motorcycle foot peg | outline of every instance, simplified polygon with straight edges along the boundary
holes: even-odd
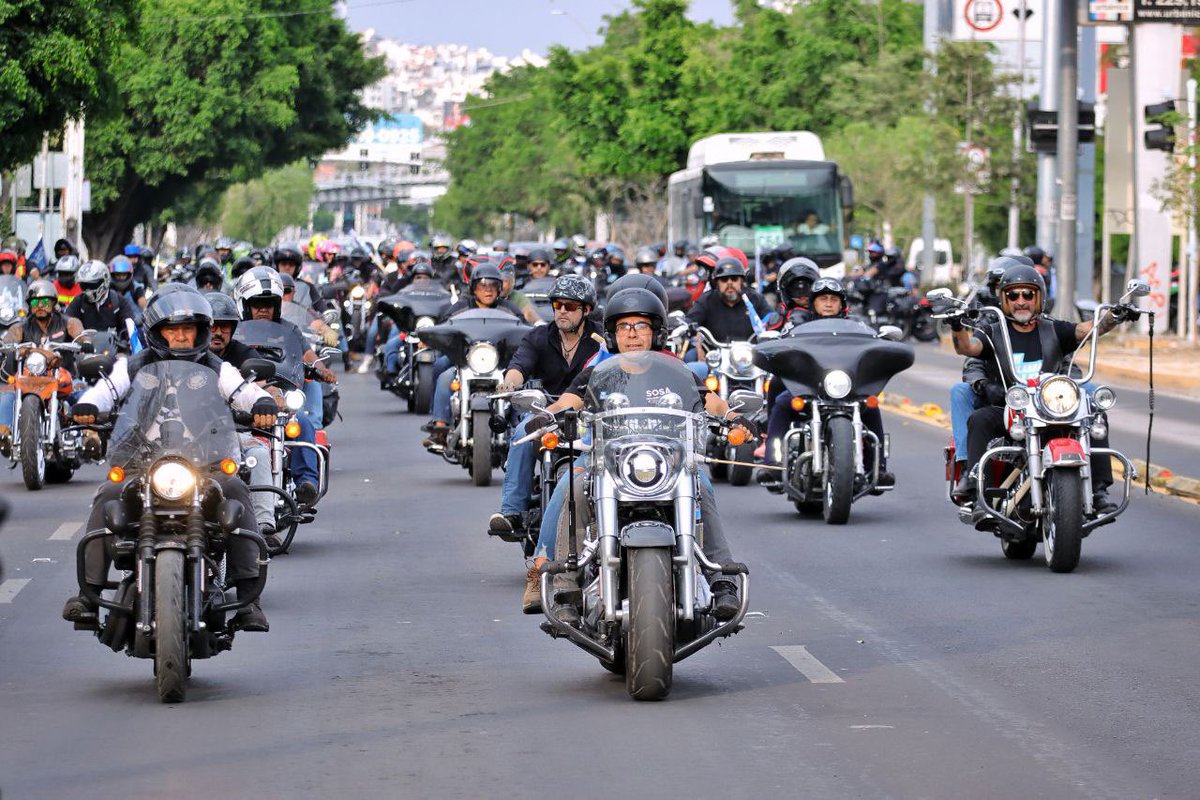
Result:
[[[97,613],[84,613],[73,621],[74,630],[93,631],[95,632],[100,630]]]
[[[547,620],[540,622],[539,628],[545,633],[556,639],[560,636],[558,630]]]
[[[566,565],[560,562],[555,561],[553,562],[548,562],[542,565],[541,571],[545,574],[555,575],[560,574],[566,571]]]
[[[721,574],[726,575],[731,575],[748,574],[748,568],[744,563],[736,562],[732,562],[721,566]]]

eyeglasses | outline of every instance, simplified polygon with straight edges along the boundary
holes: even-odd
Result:
[[[618,322],[615,326],[616,331],[623,333],[630,333],[635,332],[640,333],[647,332],[653,329],[653,325],[645,321],[639,321],[635,323]]]
[[[717,283],[721,283],[741,281],[744,279],[740,276],[722,276],[716,279]]]
[[[31,298],[28,304],[32,307],[42,306],[51,307],[57,302],[55,298]]]
[[[1019,299],[1030,301],[1034,300],[1037,294],[1035,290],[1010,290],[1005,292],[1005,297],[1010,301],[1015,301]]]
[[[573,301],[553,300],[552,303],[552,308],[556,311],[564,311],[569,313],[573,313],[580,310],[582,308],[582,304]]]
[[[531,267],[540,267],[549,268],[549,262],[538,260],[540,261],[531,261],[529,265]]]

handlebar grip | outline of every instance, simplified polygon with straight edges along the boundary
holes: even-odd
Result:
[[[726,575],[743,575],[748,574],[749,571],[747,566],[743,563],[737,562],[732,562],[721,566],[721,574]]]
[[[561,562],[556,561],[552,562],[548,562],[542,565],[541,572],[544,574],[556,575],[564,573],[567,571],[566,565]]]

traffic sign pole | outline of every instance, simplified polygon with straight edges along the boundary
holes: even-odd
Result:
[[[1058,6],[1061,64],[1059,93],[1058,160],[1057,168],[1061,194],[1059,204],[1058,248],[1055,260],[1057,276],[1058,317],[1065,320],[1075,320],[1077,316],[1075,307],[1076,247],[1076,227],[1078,223],[1077,147],[1078,143],[1078,28],[1076,3],[1060,0]]]

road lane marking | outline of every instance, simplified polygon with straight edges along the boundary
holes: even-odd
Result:
[[[48,538],[51,540],[71,540],[80,529],[84,523],[80,522],[65,522],[59,526],[57,530]]]
[[[11,578],[0,582],[0,604],[11,604],[17,595],[32,579],[26,578]]]
[[[786,660],[812,683],[823,683],[827,684],[844,683],[843,679],[823,664],[802,645],[793,645],[791,646],[772,646],[771,648]]]

